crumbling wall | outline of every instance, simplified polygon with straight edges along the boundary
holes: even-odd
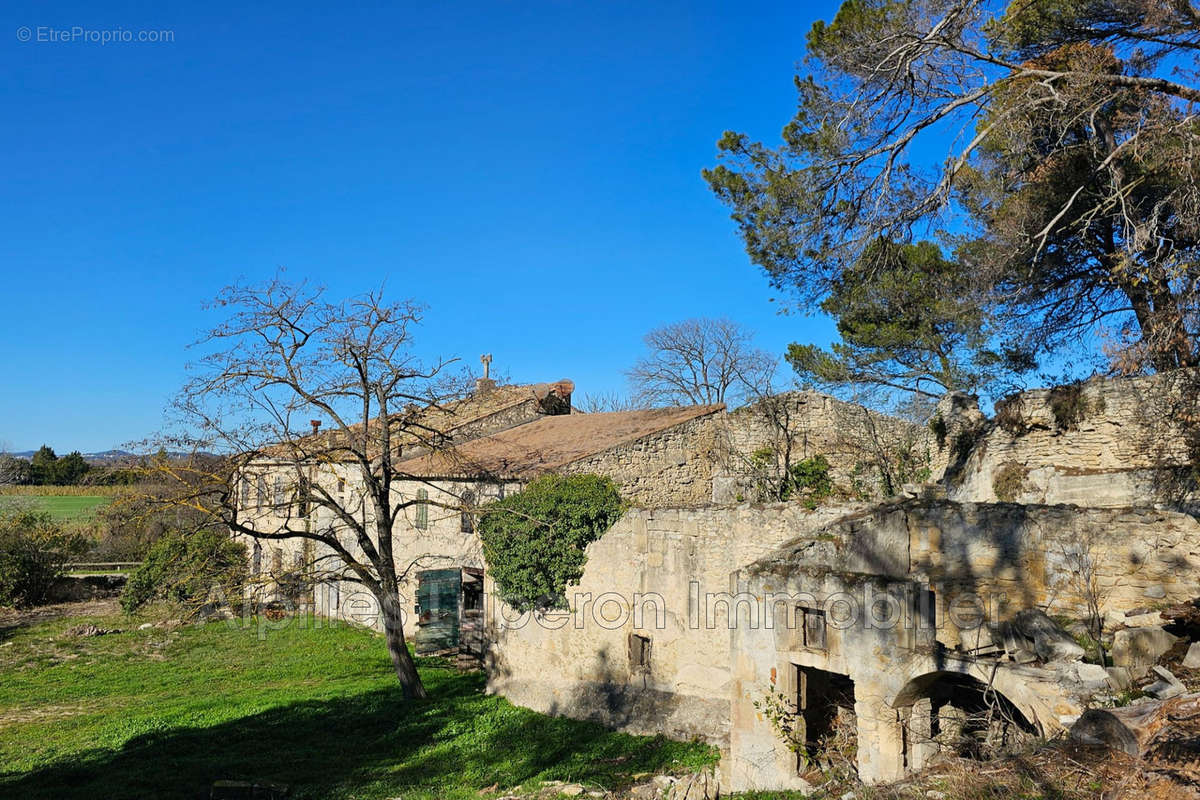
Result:
[[[997,402],[994,417],[985,420],[974,401],[961,394],[946,397],[930,424],[944,434],[933,441],[934,479],[943,481],[951,498],[961,501],[1055,503],[1116,507],[1161,502],[1186,510],[1195,507],[1193,461],[1190,431],[1200,388],[1192,371],[1182,371],[1146,377],[1118,379],[1095,379],[1084,383],[1025,392]]]
[[[909,423],[818,392],[800,391],[774,395],[731,412],[726,417],[727,441],[723,468],[714,487],[713,501],[722,502],[763,499],[761,484],[779,481],[788,466],[821,454],[830,462],[830,475],[837,487],[854,495],[881,497],[888,493],[879,466],[887,462],[892,493],[899,491],[899,484],[927,479],[927,445],[923,432]]]
[[[854,749],[846,755],[864,782],[892,781],[919,767],[932,750],[929,691],[964,685],[978,687],[978,699],[1001,711],[985,724],[999,726],[1005,737],[1060,732],[1080,714],[1088,694],[1107,688],[1107,674],[1101,666],[1076,662],[1025,666],[995,658],[975,658],[949,649],[943,637],[956,623],[930,620],[920,605],[905,602],[922,591],[921,583],[813,566],[785,549],[743,571],[745,592],[766,602],[781,595],[798,598],[807,606],[826,609],[825,632],[814,643],[807,626],[739,625],[732,633],[731,716],[730,749],[722,760],[723,786],[735,792],[808,788],[794,748],[803,746],[807,717],[828,698],[804,685],[814,672],[834,677],[851,688],[854,713],[844,722],[853,726]],[[882,597],[898,598],[888,617],[874,610]],[[764,708],[788,714],[786,730]],[[835,621],[836,608],[856,607],[840,624]]]
[[[795,504],[631,511],[589,549],[583,580],[570,590],[570,611],[541,618],[516,618],[501,605],[492,616],[494,626],[490,689],[537,711],[589,719],[632,732],[701,738],[724,746],[735,728],[759,713],[746,699],[751,685],[761,692],[771,666],[758,654],[759,639],[772,641],[770,653],[795,650],[763,623],[763,607],[754,590],[794,592],[796,576],[836,571],[864,584],[882,581],[928,593],[939,649],[924,648],[904,629],[873,633],[838,664],[857,663],[864,690],[897,692],[913,671],[937,666],[915,661],[879,666],[879,658],[894,650],[919,650],[927,661],[955,657],[974,676],[970,652],[992,644],[986,627],[1029,607],[1081,618],[1087,609],[1077,582],[1081,558],[1093,567],[1101,610],[1118,612],[1200,595],[1200,524],[1189,515],[1154,509],[1087,509],[1061,505],[973,504],[931,499],[906,499],[871,505],[826,507],[810,512]],[[1052,687],[1025,701],[1043,723],[1058,725],[1078,710],[1037,705],[1060,690]],[[634,662],[631,633],[649,639],[650,665],[642,669]],[[887,760],[870,767],[877,776],[893,775],[898,766]],[[895,738],[894,718],[878,735]],[[743,618],[730,630],[730,609]]]
[[[489,690],[539,712],[593,720],[628,732],[699,738],[722,746],[727,742],[729,723],[730,625],[732,568],[762,556],[782,542],[831,521],[839,512],[827,509],[810,513],[795,504],[725,508],[631,510],[588,549],[588,561],[580,585],[568,588],[569,612],[521,616],[499,603],[491,614],[493,645],[489,670]],[[631,634],[649,639],[649,666],[638,667],[631,652]]]
[[[821,532],[850,543],[869,535],[872,541],[906,540],[909,564],[907,574],[937,589],[940,610],[947,612],[953,599],[976,595],[993,618],[1004,619],[1020,609],[1038,607],[1052,613],[1081,618],[1086,615],[1089,592],[1104,612],[1114,612],[1163,603],[1182,602],[1200,594],[1200,522],[1190,515],[1150,507],[1126,508],[1083,508],[1065,505],[979,504],[937,500],[908,500],[884,503],[832,523]],[[977,643],[950,641],[952,645]]]

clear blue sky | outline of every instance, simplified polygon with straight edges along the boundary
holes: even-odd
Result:
[[[829,323],[804,316],[778,316],[767,281],[745,256],[732,223],[699,176],[715,159],[715,141],[729,127],[773,141],[795,107],[791,78],[811,21],[832,15],[836,3],[524,1],[380,4],[366,9],[334,4],[4,3],[0,29],[4,123],[0,128],[0,258],[4,304],[0,322],[0,444],[22,451],[46,442],[60,451],[106,449],[150,434],[160,426],[162,406],[183,379],[187,344],[214,321],[201,305],[231,280],[267,278],[282,264],[292,276],[317,278],[338,295],[356,294],[386,282],[391,295],[416,298],[431,306],[421,349],[470,358],[492,351],[496,369],[521,382],[571,377],[581,393],[620,390],[646,329],[687,317],[726,315],[759,330],[759,344],[780,353],[790,340],[827,342]],[[38,42],[73,25],[89,30],[172,30],[173,43]],[[24,25],[33,41],[17,40]]]

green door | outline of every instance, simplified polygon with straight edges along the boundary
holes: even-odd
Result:
[[[425,655],[456,649],[460,641],[460,600],[462,593],[462,576],[460,568],[421,571],[418,575],[417,604],[418,616],[418,628],[414,641],[415,650],[418,654]]]

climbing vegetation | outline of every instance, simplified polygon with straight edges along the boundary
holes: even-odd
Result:
[[[585,547],[605,533],[624,512],[625,507],[615,483],[608,477],[589,475],[548,475],[535,479],[522,490],[489,505],[481,511],[479,531],[488,568],[504,601],[521,611],[566,607],[565,588],[581,578],[586,561]]]

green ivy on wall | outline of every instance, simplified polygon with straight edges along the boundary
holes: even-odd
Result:
[[[581,578],[586,560],[585,548],[610,528],[624,512],[625,507],[615,483],[609,478],[591,474],[570,476],[546,475],[531,481],[523,490],[482,508],[479,529],[488,569],[504,600],[519,611],[566,607],[565,588]]]

